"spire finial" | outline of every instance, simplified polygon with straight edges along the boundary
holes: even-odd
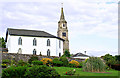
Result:
[[[63,7],[63,3],[61,3],[62,8]]]

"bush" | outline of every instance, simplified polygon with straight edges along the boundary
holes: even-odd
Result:
[[[52,59],[48,58],[42,58],[42,60],[40,61],[44,62],[42,63],[47,65],[52,63]]]
[[[68,66],[69,67],[76,67],[76,65],[74,64],[69,63]]]
[[[79,62],[74,60],[73,60],[68,63],[75,64],[76,68],[77,67],[79,66]]]
[[[77,67],[82,68],[84,62],[79,62],[79,66]]]
[[[19,60],[17,65],[19,66],[23,66],[27,65],[27,62],[23,61],[24,60]]]
[[[34,66],[26,70],[28,71],[25,73],[25,77],[28,78],[57,78],[61,76],[56,72],[56,70],[55,69],[48,67],[44,65],[40,66]]]
[[[26,66],[22,66],[14,67],[16,66],[12,66],[8,68],[2,70],[2,78],[24,78],[24,74],[25,74],[27,66],[26,68]]]
[[[63,62],[61,61],[53,60],[53,65],[55,66],[59,66],[57,67],[62,66],[63,66]]]
[[[10,60],[8,59],[4,59],[6,60],[2,60],[2,64],[10,64]]]
[[[32,61],[32,64],[35,65],[43,65],[43,62],[41,61]]]
[[[67,48],[62,56],[69,57],[70,57],[70,54],[69,49],[68,51]]]
[[[73,70],[71,70],[65,73],[65,75],[74,75],[76,71],[75,70],[74,68]]]
[[[59,61],[59,59],[58,58],[54,58],[53,61]]]
[[[38,57],[36,56],[32,56],[28,61],[31,65],[32,61],[38,60]]]
[[[68,61],[66,57],[60,57],[59,61],[62,61],[64,66],[67,66],[69,62]]]
[[[101,59],[97,57],[91,57],[86,61],[84,62],[83,67],[83,71],[90,72],[104,72],[105,68],[105,65]]]

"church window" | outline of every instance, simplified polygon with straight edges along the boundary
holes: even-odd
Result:
[[[63,31],[62,36],[66,37],[66,33],[64,32]]]
[[[50,50],[48,48],[47,52],[47,56],[50,56]]]
[[[63,24],[63,27],[65,27],[65,24]]]
[[[50,39],[48,39],[47,42],[47,46],[50,46]]]
[[[61,41],[59,39],[59,48],[61,48]]]
[[[33,40],[33,46],[36,46],[37,45],[37,41],[35,37]]]
[[[20,54],[22,54],[22,49],[20,47],[18,50],[19,55]]]
[[[22,38],[20,36],[18,40],[18,45],[22,45]]]
[[[33,55],[36,55],[36,49],[33,50]]]

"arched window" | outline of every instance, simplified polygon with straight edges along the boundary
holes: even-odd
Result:
[[[33,50],[33,55],[36,55],[36,49]]]
[[[18,40],[18,45],[22,45],[22,38],[20,36]]]
[[[19,55],[20,54],[22,54],[22,49],[20,47],[18,50]]]
[[[47,46],[50,46],[50,39],[48,39],[47,42]]]
[[[50,56],[50,50],[48,48],[47,52],[47,56]]]
[[[61,41],[59,39],[59,48],[61,48]]]
[[[33,40],[33,46],[36,46],[37,45],[37,41],[35,37]]]

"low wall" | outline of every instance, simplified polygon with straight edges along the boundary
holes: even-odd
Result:
[[[2,59],[7,59],[11,60],[12,59],[16,61],[22,60],[27,62],[30,58],[30,57],[34,56],[30,54],[24,54],[10,53],[2,53]],[[34,55],[37,56],[40,61],[42,58],[50,58],[51,59],[58,58],[60,57],[52,56],[47,57],[49,56],[45,56],[41,55],[43,56],[38,55]],[[79,62],[84,60],[83,59],[75,58],[68,58],[67,57],[68,61],[75,60]]]

